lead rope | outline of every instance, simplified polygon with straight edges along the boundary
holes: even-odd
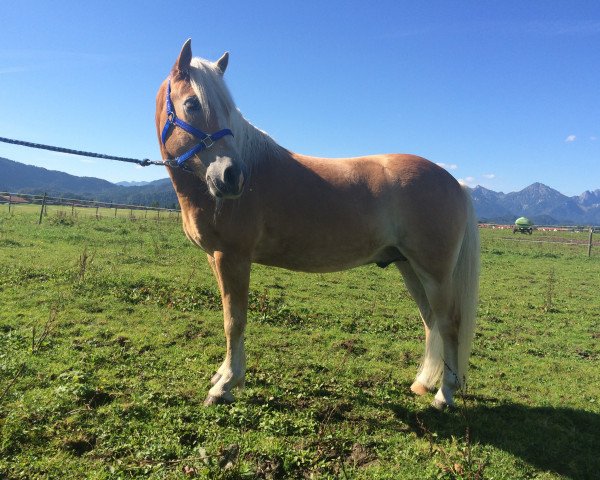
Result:
[[[88,157],[105,159],[131,163],[135,163],[143,167],[151,165],[166,165],[172,167],[179,167],[176,162],[172,162],[168,160],[160,161],[145,159],[139,159],[102,154],[65,148],[18,140],[0,137],[0,142],[17,145],[38,149],[46,150],[75,155]]]

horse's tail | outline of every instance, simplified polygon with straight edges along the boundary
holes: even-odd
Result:
[[[461,387],[464,388],[466,383],[468,366],[475,329],[478,299],[480,264],[480,245],[478,224],[476,215],[469,191],[463,186],[463,192],[466,198],[468,213],[466,227],[458,259],[453,274],[453,284],[455,304],[455,310],[460,319],[458,337],[458,370],[457,374]]]
[[[463,192],[467,206],[467,221],[457,261],[452,274],[452,292],[453,302],[452,309],[448,313],[458,320],[458,360],[457,371],[453,372],[460,387],[464,389],[466,382],[466,377],[474,332],[478,298],[480,249],[478,225],[470,194],[467,189],[463,187]],[[444,357],[444,348],[438,321],[431,325],[427,341],[425,354],[417,375],[416,380],[428,389],[433,389],[442,375],[446,363]]]

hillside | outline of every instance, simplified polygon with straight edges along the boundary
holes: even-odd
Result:
[[[90,192],[101,192],[113,190],[115,185],[105,180],[91,177],[78,177],[61,172],[24,164],[0,157],[0,190],[24,193],[36,193],[45,191],[49,194],[58,194],[71,193],[75,195],[84,195]]]
[[[27,165],[0,157],[0,191],[39,194],[46,192],[50,195],[140,205],[157,205],[170,208],[175,207],[178,202],[169,177],[151,182],[120,182],[116,184],[96,178],[88,177],[80,177],[53,170]],[[541,183],[535,183],[520,191],[508,193],[497,192],[478,186],[471,190],[472,195],[479,220],[484,222],[511,223],[520,216],[528,216],[535,224],[558,225],[600,225],[600,189],[583,192],[580,196],[569,197]]]
[[[60,196],[68,198],[77,198],[111,202],[138,205],[156,205],[169,208],[177,206],[177,199],[170,180],[166,178],[147,183],[140,186],[121,186],[101,179],[90,177],[80,177],[61,172],[24,164],[0,157],[0,191],[19,193],[39,194],[46,193],[51,196]]]

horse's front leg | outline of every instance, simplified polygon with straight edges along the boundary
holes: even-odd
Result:
[[[205,401],[205,405],[210,405],[218,403],[231,403],[234,399],[231,390],[237,386],[243,386],[245,371],[244,332],[247,317],[248,295],[251,262],[247,259],[236,255],[219,252],[215,252],[214,256],[209,260],[217,278],[222,298],[224,318],[224,327],[226,339],[226,353],[225,360],[212,380],[213,385]]]
[[[220,277],[217,269],[214,257],[207,253],[207,259],[219,287],[219,291],[222,295],[222,290]],[[211,385],[215,385],[222,376],[221,372],[226,369],[226,361],[224,361],[219,368],[216,373],[212,376],[211,381]]]

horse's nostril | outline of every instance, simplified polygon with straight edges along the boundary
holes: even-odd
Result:
[[[235,168],[234,166],[228,166],[225,170],[223,175],[224,183],[229,186],[235,186],[237,183]]]

